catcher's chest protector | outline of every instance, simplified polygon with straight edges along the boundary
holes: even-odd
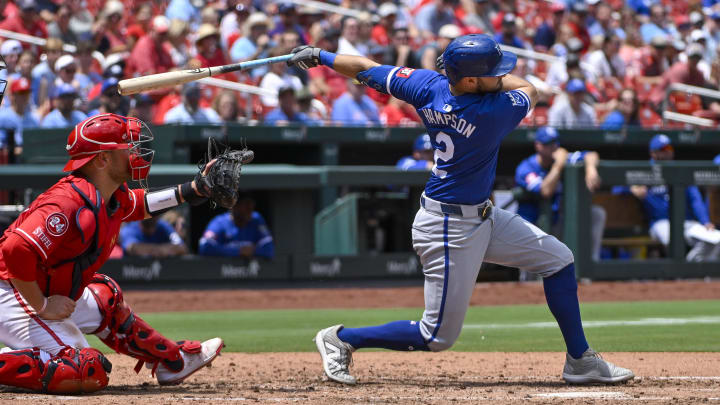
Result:
[[[102,251],[102,247],[98,245],[99,225],[99,215],[102,199],[100,192],[96,189],[96,203],[93,203],[91,199],[74,184],[70,185],[80,196],[85,201],[85,206],[80,208],[77,212],[76,218],[79,218],[82,210],[87,209],[91,211],[94,217],[95,228],[93,232],[91,242],[88,248],[80,255],[76,257],[62,261],[54,265],[48,273],[45,295],[50,296],[51,294],[49,290],[51,283],[51,277],[52,271],[69,263],[73,264],[72,277],[72,282],[69,297],[76,300],[82,295],[83,289],[83,273],[96,263]],[[78,225],[83,242],[86,242],[86,235],[84,235],[82,228]]]

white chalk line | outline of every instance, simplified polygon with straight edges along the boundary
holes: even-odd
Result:
[[[675,325],[698,324],[720,324],[720,316],[699,316],[697,317],[675,318],[644,318],[633,320],[618,320],[596,321],[583,321],[583,326],[587,328],[616,326],[656,326]],[[505,324],[501,323],[485,324],[465,324],[463,328],[470,329],[515,329],[538,328],[557,328],[557,322],[531,322],[527,323],[509,323]]]

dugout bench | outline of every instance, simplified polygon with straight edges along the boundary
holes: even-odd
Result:
[[[590,232],[589,222],[582,219],[589,218],[592,197],[584,182],[584,167],[583,163],[566,166],[564,174],[564,210],[565,220],[564,228],[565,242],[575,253],[575,264],[578,277],[600,280],[667,278],[691,278],[720,277],[720,262],[689,262],[685,260],[686,247],[683,234],[683,223],[685,219],[686,199],[685,187],[691,185],[716,187],[720,185],[720,167],[709,162],[685,161],[668,161],[651,163],[647,161],[601,161],[598,170],[604,185],[667,185],[670,190],[670,226],[671,232],[667,258],[642,260],[604,260],[596,262],[591,259]],[[628,213],[612,210],[607,213],[608,219],[622,215]]]

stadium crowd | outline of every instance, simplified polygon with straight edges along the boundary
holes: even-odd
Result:
[[[621,0],[508,1],[492,0],[343,0],[332,4],[346,8],[348,16],[290,3],[259,0],[138,0],[121,2],[116,0],[16,0],[0,2],[0,28],[48,40],[44,47],[6,38],[0,48],[8,68],[0,74],[9,81],[0,115],[0,140],[6,145],[5,130],[14,129],[16,146],[22,146],[22,129],[33,127],[70,127],[87,116],[108,111],[133,115],[152,123],[207,123],[238,122],[299,123],[309,125],[419,125],[419,117],[408,104],[349,81],[326,67],[303,72],[280,63],[246,72],[224,74],[220,79],[257,86],[253,95],[197,83],[126,98],[117,94],[117,80],[178,69],[204,67],[286,54],[298,45],[311,44],[339,53],[365,55],[381,63],[436,70],[435,60],[453,38],[466,33],[487,33],[503,44],[544,54],[552,59],[522,59],[515,71],[536,85],[543,97],[523,124],[616,129],[626,126],[659,127],[668,85],[676,82],[717,89],[720,84],[720,5],[717,1]],[[670,110],[715,119],[720,113],[720,102],[675,92],[669,96]]]

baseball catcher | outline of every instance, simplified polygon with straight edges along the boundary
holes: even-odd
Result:
[[[121,288],[113,279],[98,272],[108,258],[116,240],[122,222],[136,221],[164,212],[184,202],[196,205],[212,199],[221,206],[232,200],[242,164],[251,161],[252,152],[244,150],[240,159],[231,151],[215,156],[202,169],[195,180],[156,191],[147,191],[147,178],[154,153],[148,146],[153,137],[147,126],[139,119],[113,114],[102,114],[87,119],[76,126],[68,137],[66,148],[70,158],[64,169],[69,174],[37,198],[0,237],[0,340],[6,347],[0,351],[0,383],[47,393],[76,393],[97,391],[107,386],[112,364],[97,350],[90,347],[84,335],[93,334],[115,351],[138,359],[136,373],[145,363],[161,385],[179,384],[192,374],[213,361],[223,348],[223,342],[219,337],[204,341],[171,341],[139,317],[124,300]],[[140,182],[142,189],[130,189],[127,184],[130,179]]]

